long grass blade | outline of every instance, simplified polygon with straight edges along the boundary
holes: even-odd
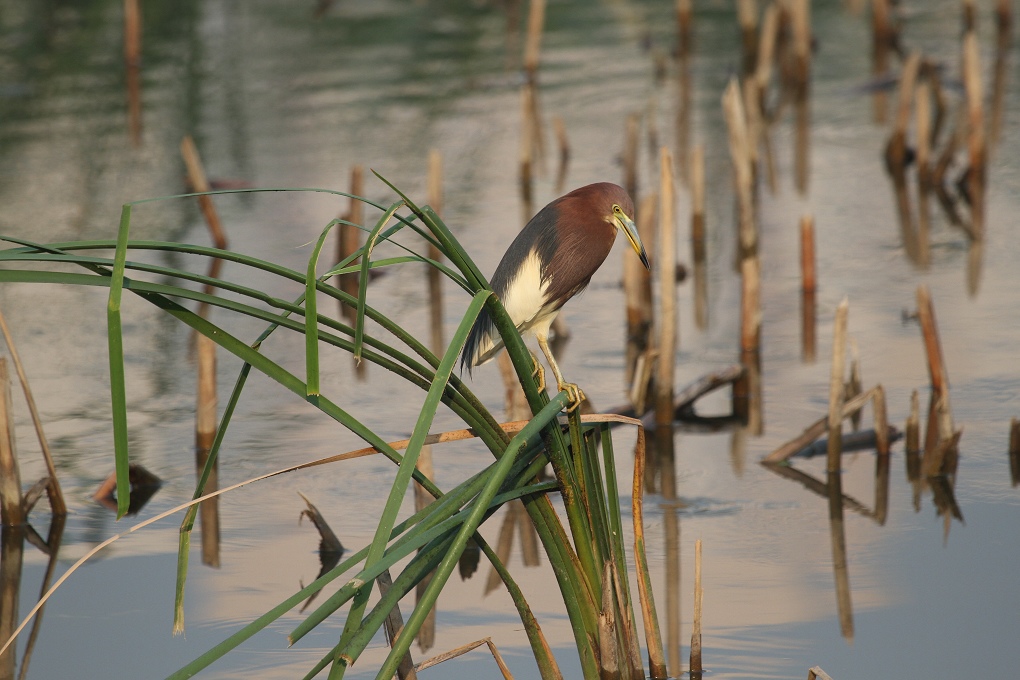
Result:
[[[383,510],[367,559],[369,565],[382,555],[385,544],[407,490],[408,485],[416,468],[416,462],[448,382],[464,345],[477,317],[486,301],[492,294],[488,291],[480,291],[472,300],[437,370],[433,384],[427,395],[401,465],[392,484],[389,496]],[[340,647],[344,648],[356,629],[353,623],[361,620],[370,589],[363,587],[356,597],[340,640]],[[352,660],[341,661],[342,657],[337,656],[329,677],[342,677],[344,668]]]
[[[372,253],[380,237],[380,232],[403,204],[403,202],[399,201],[391,205],[384,213],[370,233],[361,251],[361,267],[359,281],[359,289],[357,301],[357,309],[353,355],[356,362],[360,363],[364,338],[365,309],[367,302],[367,290],[369,278],[369,264]]]
[[[316,291],[318,280],[316,274],[316,268],[322,248],[329,233],[339,221],[335,219],[330,221],[322,231],[309,258],[306,275],[305,306],[305,347],[306,369],[306,396],[316,396],[320,394],[319,370],[319,352],[318,317],[316,303]]]
[[[126,248],[130,226],[131,205],[123,205],[122,210],[108,302],[107,317],[111,394],[111,400],[117,487],[117,519],[122,518],[129,510],[130,494],[126,386],[121,315],[122,298],[125,274]]]
[[[404,633],[397,638],[385,662],[377,674],[377,680],[389,680],[395,671],[399,661],[408,650],[425,618],[437,600],[439,593],[451,574],[468,540],[478,527],[489,504],[506,477],[519,452],[524,449],[530,440],[539,441],[548,423],[554,422],[558,412],[567,405],[566,393],[561,393],[523,429],[513,438],[473,506],[469,517],[461,527],[452,545],[435,571],[431,580],[405,625]]]

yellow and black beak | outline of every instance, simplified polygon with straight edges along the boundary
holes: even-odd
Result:
[[[614,220],[618,229],[622,230],[626,235],[630,244],[641,260],[646,269],[650,269],[646,252],[639,235],[635,224],[631,218],[621,212],[620,214],[614,216]]]

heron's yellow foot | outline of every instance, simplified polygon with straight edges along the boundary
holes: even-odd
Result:
[[[546,387],[544,369],[535,355],[533,353],[531,357],[533,361],[533,368],[532,377],[535,379],[540,393],[545,391]]]
[[[569,404],[565,411],[569,413],[577,409],[586,398],[583,392],[577,384],[564,382],[558,385],[558,390],[567,392],[568,396]]]

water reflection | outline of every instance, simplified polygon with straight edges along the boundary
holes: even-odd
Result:
[[[0,529],[0,600],[3,604],[0,608],[0,643],[5,643],[21,623],[19,616],[19,604],[23,580],[24,545],[26,541],[48,557],[39,592],[40,599],[50,589],[55,574],[66,518],[62,515],[51,515],[48,536],[44,541],[31,523],[14,526],[3,525]],[[21,659],[17,677],[21,679],[26,678],[37,640],[41,632],[45,605],[36,614],[21,653]],[[17,659],[18,645],[12,645],[0,655],[0,677],[13,679],[18,665]]]

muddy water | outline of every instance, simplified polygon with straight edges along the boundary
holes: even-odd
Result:
[[[646,531],[661,610],[668,591],[678,594],[677,658],[684,661],[691,628],[694,540],[704,541],[705,668],[718,678],[799,678],[817,664],[835,678],[1009,676],[1020,605],[1011,567],[1020,555],[1012,525],[1020,515],[1020,495],[1010,484],[1006,451],[1009,420],[1020,412],[1013,221],[1018,210],[1017,83],[1007,80],[1004,124],[989,166],[987,237],[976,287],[965,237],[933,207],[930,265],[921,268],[907,257],[880,154],[889,128],[873,122],[866,20],[829,6],[816,8],[809,191],[799,196],[793,185],[793,135],[788,114],[773,132],[780,187],[761,194],[763,433],[676,434],[677,505],[654,494],[646,502]],[[4,12],[0,104],[0,232],[42,241],[113,237],[122,201],[182,192],[181,135],[194,135],[211,177],[263,186],[345,187],[354,163],[376,169],[413,196],[422,197],[428,149],[444,152],[447,221],[488,273],[523,220],[516,190],[520,78],[511,66],[521,44],[500,9],[479,3],[341,3],[315,22],[310,7],[225,2],[146,4],[143,147],[133,149],[125,129],[119,3]],[[232,493],[221,502],[221,567],[209,569],[193,554],[185,638],[170,637],[177,524],[168,520],[111,547],[71,578],[47,609],[27,677],[162,677],[315,577],[317,536],[299,517],[301,491],[316,503],[347,547],[362,547],[370,538],[392,468],[380,460],[360,459],[332,472],[299,473]],[[854,629],[852,645],[840,630],[826,500],[756,462],[825,413],[833,313],[844,296],[865,386],[884,385],[892,421],[902,427],[913,389],[927,402],[927,370],[918,325],[909,319],[919,284],[932,290],[957,426],[963,428],[955,495],[964,521],[937,516],[930,491],[917,496],[907,479],[902,442],[893,446],[886,522],[848,511],[845,536]],[[562,2],[549,7],[541,80],[544,113],[563,117],[572,147],[567,187],[623,176],[619,161],[627,114],[644,112],[660,142],[678,150],[679,73],[670,61],[664,81],[655,79],[655,56],[673,48],[671,4]],[[71,507],[57,572],[101,540],[125,527],[88,498],[112,468],[102,292],[4,284],[0,304],[20,344]],[[690,140],[706,147],[708,186],[708,324],[696,327],[692,285],[680,285],[678,384],[736,361],[740,286],[733,267],[735,231],[729,158],[718,98],[739,64],[736,22],[727,3],[709,3],[698,16],[690,76]],[[193,485],[193,364],[186,330],[140,303],[128,300],[126,342],[133,456],[166,482],[137,520],[187,500]],[[222,484],[358,446],[357,440],[271,382],[256,378],[241,404],[223,453]],[[618,256],[564,312],[573,334],[560,365],[602,407],[623,402],[623,313]],[[317,233],[347,204],[321,195],[265,194],[216,199],[234,249],[301,269]],[[483,578],[452,582],[439,605],[436,651],[491,635],[518,678],[538,675],[506,594],[483,595]],[[358,383],[347,356],[326,355],[324,390],[385,437],[406,437],[422,397],[376,369]],[[284,637],[301,617],[290,614],[209,671],[209,677],[290,678],[303,673],[335,642],[339,624],[327,625],[288,651]],[[951,97],[958,96],[957,3],[935,1],[908,13],[904,43],[945,62]],[[817,363],[801,362],[797,222],[807,212],[815,216],[819,279]],[[577,674],[569,626],[547,569],[523,567],[517,555],[510,561],[569,677]],[[428,324],[423,272],[408,267],[374,282],[372,300],[423,337]],[[209,242],[196,206],[178,201],[139,208],[133,230],[140,237]],[[875,454],[844,455],[844,492],[869,508],[875,505]],[[437,483],[445,487],[486,463],[486,456],[468,444],[436,450]],[[17,410],[25,483],[42,475],[25,410]],[[492,661],[478,651],[445,666],[445,677],[493,677]],[[45,556],[29,548],[19,608],[28,611],[43,575]],[[301,338],[280,335],[265,349],[294,371],[302,367]],[[488,366],[475,374],[473,388],[496,409],[501,399],[498,372]],[[534,187],[538,205],[556,196],[554,152]],[[991,83],[993,20],[981,15],[982,58]],[[379,638],[353,670],[366,678],[386,652]],[[656,157],[642,145],[642,193],[653,185]],[[450,286],[445,319],[451,329],[465,303]],[[618,466],[628,477],[630,434],[619,433]],[[221,355],[220,384],[230,385],[239,366]],[[823,479],[824,461],[798,461],[797,469]],[[678,519],[678,555],[666,552],[672,519]],[[681,217],[681,258],[689,263],[687,218]],[[224,321],[243,337],[255,337],[257,325]],[[392,197],[372,180],[365,193],[384,202]],[[437,428],[458,427],[455,417],[441,413]],[[686,217],[690,196],[681,188],[678,211]],[[279,296],[297,296],[298,289],[273,283]],[[718,396],[705,409],[728,408]],[[499,517],[483,530],[495,538]]]

